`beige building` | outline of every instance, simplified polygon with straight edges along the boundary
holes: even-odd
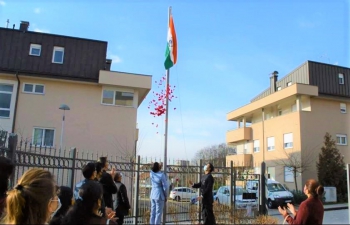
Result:
[[[20,30],[0,28],[0,36],[5,38],[0,40],[0,128],[9,132],[17,133],[20,139],[27,140],[31,145],[58,148],[67,148],[76,147],[79,153],[83,151],[103,155],[129,157],[134,156],[136,143],[138,139],[137,118],[137,110],[151,88],[152,76],[110,71],[111,60],[106,59],[107,42],[28,31],[29,22],[22,22]],[[61,103],[69,106],[70,110],[60,110]]]
[[[302,166],[305,171],[297,174],[298,189],[302,190],[303,185],[307,179],[317,178],[316,162],[322,146],[325,133],[329,132],[337,143],[337,147],[345,157],[345,163],[350,163],[350,155],[347,135],[350,131],[349,125],[350,117],[347,111],[350,100],[350,69],[344,67],[308,61],[278,81],[277,71],[270,76],[270,87],[256,97],[248,104],[228,113],[227,120],[236,122],[237,128],[226,133],[226,143],[237,148],[237,155],[231,155],[226,158],[227,164],[232,160],[236,166],[254,169],[255,173],[259,173],[261,168],[261,162],[265,161],[268,173],[270,177],[288,186],[291,190],[295,189],[293,174],[287,165],[294,164]]]

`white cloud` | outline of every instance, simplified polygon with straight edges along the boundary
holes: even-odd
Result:
[[[340,63],[336,62],[335,61],[334,65],[338,65]]]
[[[0,6],[5,6],[6,4],[6,2],[1,0],[0,1]]]
[[[37,32],[46,33],[50,33],[50,31],[45,29],[43,29],[35,28],[34,31]]]
[[[39,14],[41,13],[41,9],[39,8],[35,8],[34,11],[34,13]]]
[[[112,64],[119,63],[123,62],[122,61],[120,57],[114,54],[110,54],[109,58],[112,59]]]

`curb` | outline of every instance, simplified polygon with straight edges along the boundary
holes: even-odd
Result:
[[[348,209],[348,206],[342,206],[338,207],[326,208],[324,208],[324,211],[326,211],[339,210]]]

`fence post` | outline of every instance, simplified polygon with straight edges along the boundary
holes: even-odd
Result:
[[[139,177],[140,171],[140,157],[138,154],[136,164],[136,172],[135,181],[136,179],[135,185],[134,206],[133,213],[135,217],[135,219],[134,224],[136,225],[138,224],[139,210],[139,183],[140,175]],[[146,224],[150,221],[145,221],[145,225]]]
[[[71,148],[71,152],[70,150],[71,156],[70,156],[72,159],[72,164],[70,170],[71,168],[70,179],[70,184],[73,191],[74,193],[75,184],[74,180],[75,174],[76,156],[76,148]]]
[[[16,168],[16,153],[18,137],[17,134],[13,133],[11,133],[9,134],[8,145],[10,153],[10,158],[12,162],[15,166]],[[14,171],[11,176],[10,182],[11,180],[11,186],[14,186],[14,179],[15,171]]]
[[[267,215],[266,202],[266,183],[265,172],[266,166],[265,162],[262,162],[261,165],[260,183],[260,201],[259,214],[262,215]]]
[[[203,161],[204,160],[200,159],[200,164],[198,177],[198,181],[201,182],[201,175],[203,171]],[[201,205],[199,201],[198,204],[198,220],[200,224],[202,219],[201,216],[202,218],[201,211]],[[198,190],[199,194],[197,195],[200,196],[200,187]]]
[[[234,201],[233,197],[235,181],[234,178],[235,174],[233,170],[233,162],[231,159],[230,164],[230,178],[231,176],[230,183],[230,205],[231,209],[234,209]],[[231,218],[234,214],[234,210],[230,210]]]

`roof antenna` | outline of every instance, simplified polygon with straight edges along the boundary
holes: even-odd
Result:
[[[6,22],[7,23],[6,28],[8,28],[9,20],[8,18]]]
[[[13,29],[15,29],[15,24],[13,24]]]

